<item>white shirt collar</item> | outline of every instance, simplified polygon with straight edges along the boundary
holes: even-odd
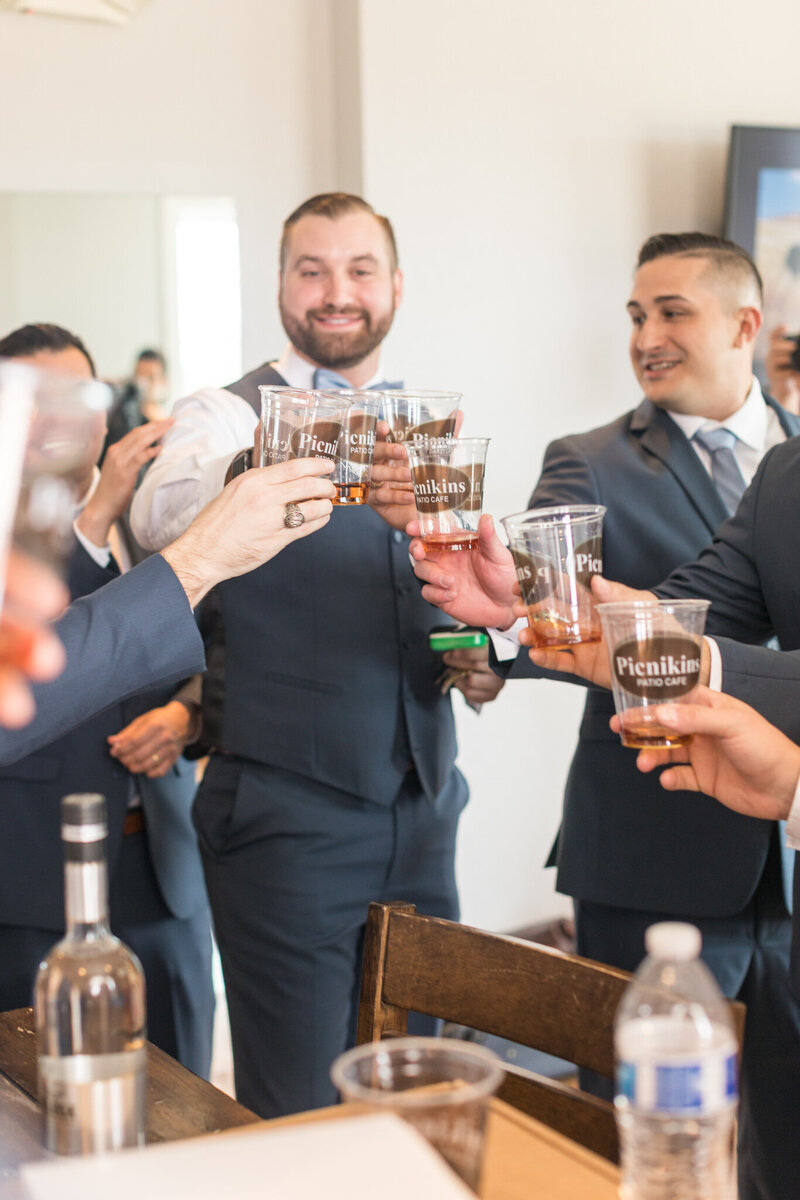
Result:
[[[100,477],[100,469],[96,464],[93,469],[92,479],[85,493],[76,501],[74,517],[77,518],[96,491]]]
[[[740,441],[757,452],[763,453],[765,449],[768,423],[768,413],[759,382],[754,375],[751,387],[743,404],[730,416],[721,422],[701,416],[668,412],[670,416],[689,440],[700,430],[707,431],[723,427],[733,432]]]
[[[272,365],[285,380],[289,386],[309,390],[313,388],[313,377],[317,367],[300,356],[290,342],[284,350],[281,356]],[[377,372],[366,384],[362,385],[363,389],[369,388],[384,378],[382,371],[382,360],[379,360]]]

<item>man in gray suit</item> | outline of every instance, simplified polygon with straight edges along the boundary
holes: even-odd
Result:
[[[230,1007],[237,1098],[265,1117],[334,1102],[329,1064],[355,1037],[361,944],[369,901],[401,896],[431,915],[454,918],[458,912],[454,867],[456,829],[468,790],[454,763],[456,748],[450,701],[437,684],[442,662],[429,648],[428,633],[442,617],[422,600],[408,560],[408,538],[366,507],[337,510],[322,536],[285,554],[282,560],[218,590],[222,623],[209,656],[224,657],[221,723],[194,809]],[[311,198],[287,219],[282,237],[279,300],[282,322],[291,342],[282,355],[224,389],[205,389],[178,403],[162,455],[133,502],[133,528],[142,543],[154,549],[185,526],[199,505],[218,491],[227,475],[248,466],[259,405],[258,386],[384,388],[380,352],[403,286],[391,224],[359,197],[336,193]]]
[[[642,958],[644,929],[656,920],[691,919],[703,931],[703,955],[726,994],[746,1001],[749,1012],[744,1054],[739,1158],[740,1194],[744,1199],[789,1197],[792,1188],[781,1138],[775,1136],[773,1093],[791,1094],[790,1075],[800,1076],[800,1013],[786,986],[791,933],[791,855],[785,854],[777,828],[727,811],[708,798],[679,793],[666,800],[655,779],[642,779],[631,756],[607,726],[614,706],[608,691],[590,688],[566,789],[563,820],[551,861],[558,865],[557,889],[574,897],[579,953],[632,970]],[[734,506],[764,452],[800,431],[800,423],[763,395],[752,373],[753,344],[761,322],[760,280],[753,263],[738,247],[704,234],[657,235],[642,246],[628,309],[632,322],[630,357],[646,398],[639,407],[607,426],[551,444],[530,507],[564,503],[604,505],[604,574],[638,588],[650,587],[679,563],[695,557]],[[463,564],[421,562],[416,571],[429,583],[422,594],[462,619],[504,626],[510,621],[511,559],[485,524],[484,553]],[[724,472],[712,442],[723,429],[732,435]],[[523,652],[513,663],[512,676],[540,675]],[[784,1064],[778,1073],[769,1044],[778,1039]]]

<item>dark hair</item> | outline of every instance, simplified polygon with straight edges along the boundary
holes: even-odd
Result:
[[[763,303],[763,282],[759,271],[750,255],[742,248],[730,240],[717,236],[696,231],[692,232],[656,234],[647,239],[639,251],[637,269],[646,263],[661,257],[676,256],[708,259],[720,272],[734,274],[742,281],[749,281],[755,286],[759,299]]]
[[[365,212],[373,216],[383,230],[389,247],[392,270],[397,270],[398,256],[396,241],[392,225],[387,217],[377,214],[369,203],[357,195],[341,192],[330,192],[316,195],[307,200],[292,212],[284,222],[280,245],[280,267],[284,269],[288,253],[289,235],[292,228],[300,219],[307,215],[323,216],[333,220],[352,212]]]
[[[157,349],[153,348],[145,348],[137,355],[136,364],[141,362],[150,361],[158,363],[166,375],[167,371],[167,362],[163,353]]]
[[[95,363],[81,339],[62,327],[52,324],[38,323],[25,325],[13,331],[0,340],[0,357],[13,358],[27,357],[43,352],[53,353],[70,348],[76,349],[84,355],[89,365],[92,376],[96,376]]]

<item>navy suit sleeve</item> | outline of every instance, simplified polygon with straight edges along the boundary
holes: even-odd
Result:
[[[37,713],[32,723],[20,730],[0,729],[0,764],[9,764],[37,750],[106,708],[141,691],[177,683],[204,669],[203,645],[188,600],[172,569],[160,555],[155,556],[88,596],[74,602],[54,627],[67,650],[67,665],[58,680],[35,687]]]
[[[722,690],[750,705],[794,741],[800,743],[800,651],[777,651],[765,647],[748,645],[721,638],[716,640],[721,653],[723,669]]]

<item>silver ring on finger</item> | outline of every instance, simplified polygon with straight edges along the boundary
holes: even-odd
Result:
[[[305,516],[297,503],[289,503],[285,506],[283,519],[285,527],[292,529],[300,527],[305,522]]]

